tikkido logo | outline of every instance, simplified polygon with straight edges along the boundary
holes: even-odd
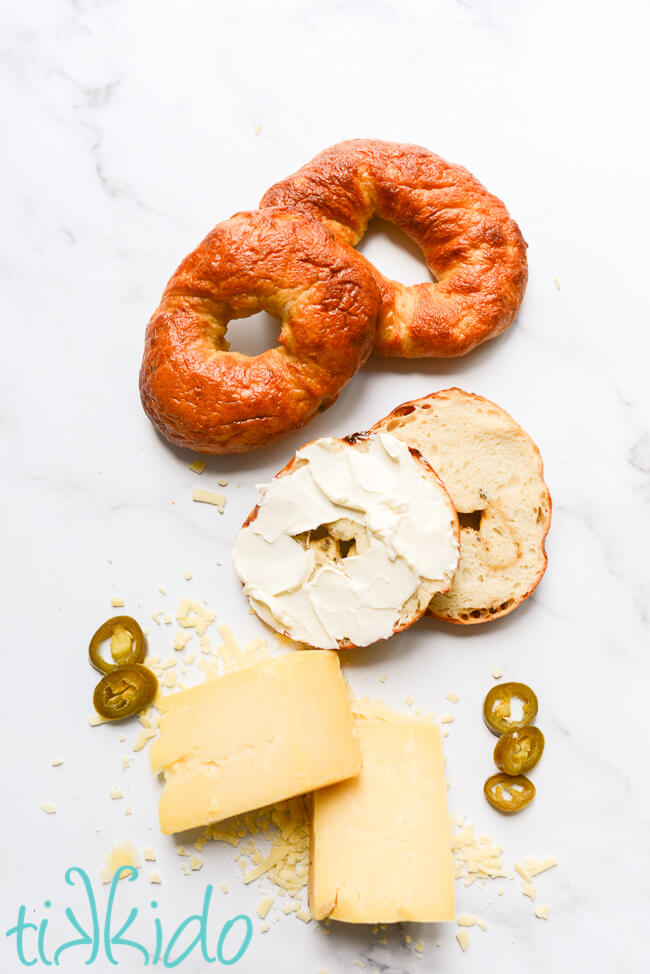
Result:
[[[39,963],[46,966],[59,966],[70,961],[78,972],[81,963],[88,967],[103,957],[116,966],[123,963],[132,971],[136,953],[140,953],[143,966],[160,965],[165,968],[176,968],[191,955],[201,955],[203,962],[228,966],[236,964],[243,957],[251,942],[253,930],[251,918],[243,913],[235,916],[222,925],[218,938],[209,932],[210,908],[214,887],[210,884],[206,886],[201,911],[184,918],[169,936],[165,935],[160,917],[154,914],[159,905],[154,899],[149,904],[153,914],[146,923],[153,921],[153,932],[145,943],[133,938],[136,931],[132,931],[129,939],[125,936],[136,922],[140,911],[133,906],[125,918],[117,916],[116,899],[119,880],[124,877],[131,883],[138,879],[138,871],[132,866],[121,866],[113,876],[103,916],[101,920],[93,887],[87,873],[81,867],[70,867],[65,874],[66,885],[78,888],[84,900],[84,914],[65,907],[65,916],[75,933],[75,937],[56,946],[49,942],[47,916],[36,923],[27,921],[27,906],[19,906],[16,924],[6,931],[6,936],[14,941],[18,959],[23,966],[31,967]],[[45,899],[44,908],[50,910],[53,902]],[[79,915],[86,917],[82,924]]]

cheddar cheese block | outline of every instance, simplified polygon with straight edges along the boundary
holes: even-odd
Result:
[[[150,757],[152,772],[164,771],[166,784],[158,807],[161,831],[167,835],[220,820],[328,785],[356,774],[361,767],[361,755],[337,654],[331,651],[294,652],[242,669],[190,689],[169,695],[160,702],[162,713],[159,738],[151,745]]]
[[[313,799],[312,842],[308,906],[317,921],[327,917],[352,923],[431,922],[455,920],[455,905],[446,788],[440,732],[435,723],[397,717],[393,719],[360,719],[355,722],[363,759],[363,770],[354,778],[316,792]]]

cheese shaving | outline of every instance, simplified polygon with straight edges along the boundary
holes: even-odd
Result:
[[[192,500],[195,502],[209,504],[217,507],[219,513],[223,515],[227,499],[223,494],[210,490],[197,488],[192,491]]]
[[[261,919],[265,919],[271,908],[274,902],[275,897],[271,896],[266,896],[259,901],[257,905],[257,914]]]
[[[477,923],[477,919],[474,915],[470,914],[460,914],[457,919],[458,925],[462,927],[469,927],[473,926]]]

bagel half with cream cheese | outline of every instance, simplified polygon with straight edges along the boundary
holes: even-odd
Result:
[[[240,530],[233,551],[233,563],[256,614],[276,630],[310,647],[341,649],[367,645],[407,628],[423,615],[434,596],[449,589],[459,559],[459,524],[454,506],[437,474],[418,452],[388,433],[364,433],[341,439],[326,437],[305,445],[271,483],[260,486],[259,502]]]
[[[551,521],[551,498],[543,476],[542,458],[536,444],[511,416],[491,401],[454,387],[399,406],[372,428],[373,433],[389,433],[417,450],[435,468],[454,502],[460,521],[461,550],[459,567],[449,591],[434,595],[428,611],[438,619],[461,624],[484,623],[508,614],[534,591],[547,567],[545,540]]]

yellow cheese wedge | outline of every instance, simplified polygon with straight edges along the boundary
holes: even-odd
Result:
[[[309,899],[310,912],[317,921],[327,917],[353,923],[430,922],[455,920],[455,906],[450,839],[442,749],[439,728],[432,722],[398,719],[358,719],[356,723],[364,767],[356,778],[321,790],[314,794]]]
[[[301,651],[249,666],[188,690],[167,696],[159,703],[163,714],[158,738],[149,749],[152,772],[165,771],[166,786],[158,806],[162,833],[169,834],[214,822],[319,788],[357,774],[361,765],[361,755],[337,653],[330,651]]]

